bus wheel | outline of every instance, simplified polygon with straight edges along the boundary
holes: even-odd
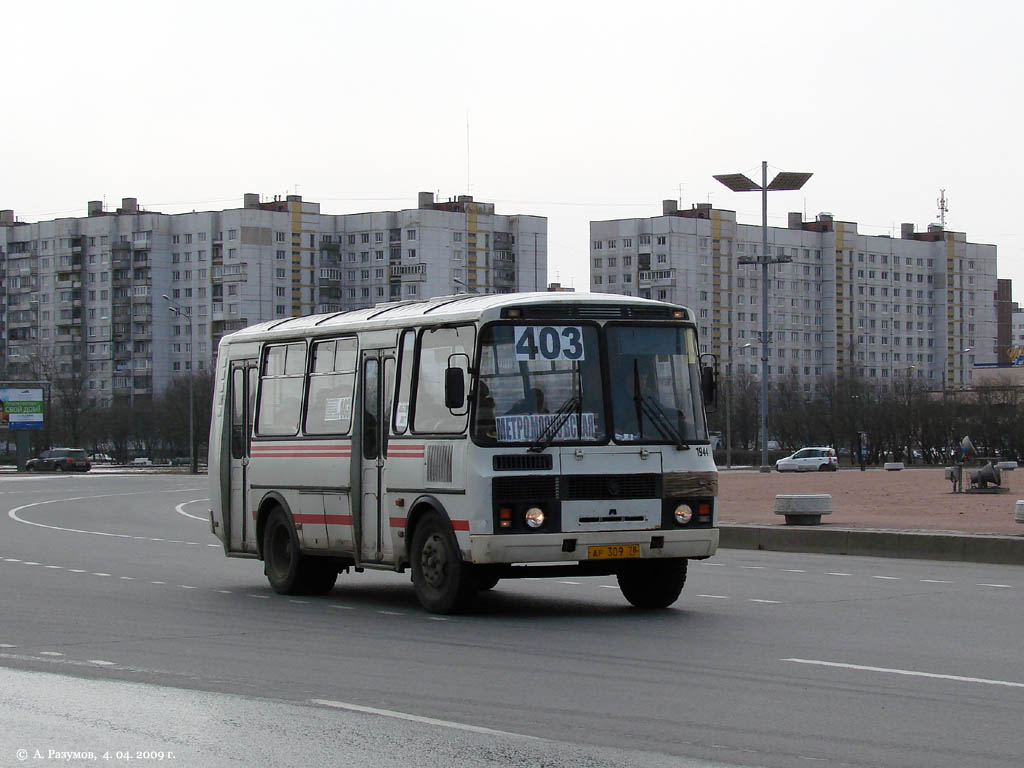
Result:
[[[661,609],[672,605],[678,598],[685,584],[688,561],[684,558],[671,558],[640,561],[628,564],[617,575],[619,587],[626,599],[635,607],[647,609]]]
[[[422,606],[432,613],[444,614],[460,612],[468,607],[476,588],[470,566],[462,562],[455,538],[448,523],[437,514],[430,514],[417,525],[413,538],[411,556],[412,579],[416,595]]]
[[[283,510],[276,509],[271,512],[264,531],[263,547],[265,575],[274,591],[283,594],[294,594],[300,591],[299,545],[297,535]]]

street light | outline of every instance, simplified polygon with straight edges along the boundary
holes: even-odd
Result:
[[[762,345],[761,370],[762,393],[761,404],[761,437],[762,447],[761,472],[770,472],[767,457],[767,402],[768,382],[767,378],[769,334],[768,327],[768,265],[772,263],[789,262],[791,258],[785,257],[771,260],[768,256],[767,209],[767,192],[772,191],[793,191],[801,189],[812,174],[801,172],[779,172],[769,184],[767,178],[767,161],[762,161],[762,184],[758,184],[743,174],[713,175],[715,179],[732,190],[738,192],[760,191],[762,195],[762,249],[758,259],[738,259],[739,264],[762,264],[762,324],[761,341]]]
[[[189,465],[191,474],[197,474],[197,461],[194,436],[195,430],[194,417],[193,354],[193,340],[191,315],[187,313],[167,295],[165,294],[161,296],[168,302],[170,311],[180,319],[183,316],[187,318],[189,330],[188,337],[189,359],[189,375],[188,379],[189,389]]]

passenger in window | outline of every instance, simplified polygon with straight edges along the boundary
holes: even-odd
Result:
[[[495,402],[491,394],[487,384],[482,381],[479,384],[479,392],[477,406],[477,428],[478,434],[484,437],[492,439],[497,437],[495,413]]]

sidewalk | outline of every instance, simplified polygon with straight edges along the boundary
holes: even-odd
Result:
[[[952,484],[944,479],[942,467],[921,467],[897,471],[844,469],[834,473],[761,473],[755,470],[719,470],[719,523],[722,528],[721,547],[941,559],[1024,564],[1024,525],[1015,522],[1015,502],[1024,497],[1024,469],[1002,472],[1002,486],[1010,489],[1005,494],[952,494]],[[775,494],[826,493],[832,496],[834,513],[823,518],[820,526],[787,526],[782,516],[773,514]]]

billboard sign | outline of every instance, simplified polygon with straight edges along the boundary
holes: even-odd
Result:
[[[43,410],[44,400],[42,388],[26,388],[0,387],[0,428],[23,429],[40,429],[43,425]]]

